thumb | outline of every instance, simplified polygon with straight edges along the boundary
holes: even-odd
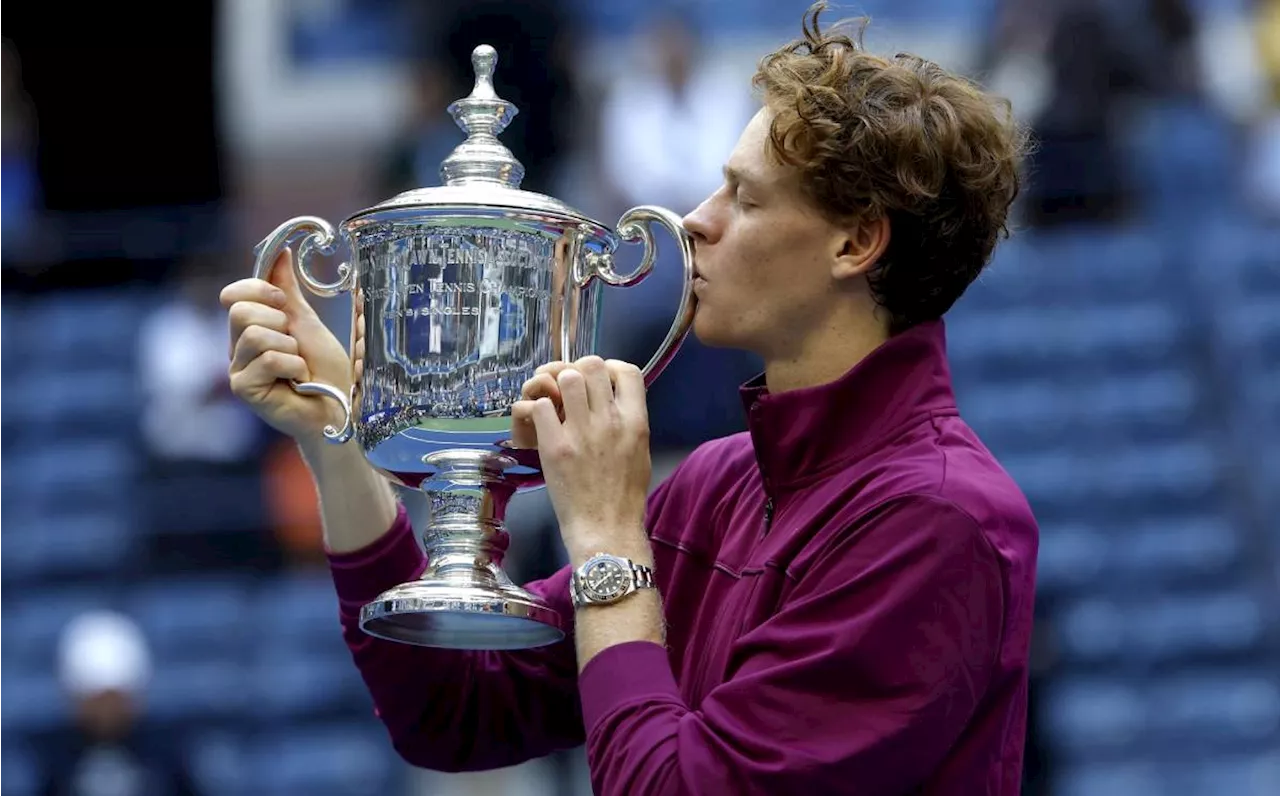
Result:
[[[294,267],[292,250],[286,246],[277,257],[268,274],[268,281],[286,294],[286,312],[298,318],[308,317],[314,315],[314,311],[303,292],[303,288],[299,281]]]

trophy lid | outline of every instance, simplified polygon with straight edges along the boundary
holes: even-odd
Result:
[[[496,49],[483,43],[471,52],[476,81],[470,95],[451,104],[447,110],[468,137],[442,162],[440,171],[444,185],[407,191],[357,214],[359,218],[382,210],[469,206],[504,208],[550,214],[593,224],[597,223],[555,198],[519,189],[526,170],[517,158],[497,137],[507,126],[518,111],[514,104],[499,97],[494,89],[493,74],[498,58]]]

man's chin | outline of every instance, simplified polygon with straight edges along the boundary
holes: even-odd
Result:
[[[693,336],[704,346],[711,348],[736,348],[732,335],[728,334],[728,330],[716,324],[712,318],[708,317],[706,313],[700,310],[695,316],[691,331]]]

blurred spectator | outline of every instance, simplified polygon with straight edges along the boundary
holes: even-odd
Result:
[[[575,36],[571,13],[562,0],[525,0],[517,4],[500,0],[438,0],[407,5],[418,51],[412,54],[415,87],[414,108],[409,127],[402,135],[384,164],[381,181],[388,194],[419,187],[439,185],[439,164],[464,137],[446,110],[449,104],[470,94],[475,79],[470,55],[476,46],[488,43],[498,51],[498,65],[493,82],[500,97],[515,104],[519,112],[500,138],[526,169],[522,188],[541,193],[555,193],[560,169],[573,150],[577,100],[572,58]]]
[[[706,55],[706,44],[685,18],[669,9],[655,15],[642,30],[633,50],[639,62],[615,72],[619,77],[609,86],[602,108],[599,148],[602,172],[620,209],[639,204],[662,204],[681,214],[690,212],[721,184],[721,167],[755,109],[746,76],[722,72]]]
[[[1046,49],[1049,88],[1041,110],[1033,119],[1037,145],[1025,201],[1029,222],[1039,227],[1078,222],[1113,222],[1129,217],[1137,200],[1123,164],[1123,143],[1126,131],[1124,113],[1135,98],[1195,98],[1199,92],[1197,63],[1194,56],[1195,20],[1182,0],[1153,0],[1123,5],[1095,0],[1058,0],[1038,13],[1048,23]],[[1020,34],[1045,32],[1028,21]]]
[[[1255,129],[1248,190],[1261,212],[1273,219],[1280,220],[1280,0],[1258,0],[1254,30],[1257,50],[1268,88],[1267,103],[1262,109]]]
[[[267,514],[277,541],[286,558],[286,563],[299,568],[323,568],[326,562],[323,541],[323,526],[318,497],[313,478],[294,441],[289,438],[281,437],[273,442],[267,451],[263,462],[264,492]]]
[[[3,39],[3,69],[0,73],[3,106],[0,112],[1,147],[0,154],[0,231],[4,240],[4,263],[10,264],[28,241],[39,202],[39,180],[36,165],[37,123],[34,107],[23,86],[20,56],[9,40]]]
[[[406,191],[440,184],[440,165],[463,139],[464,134],[447,111],[448,105],[467,94],[450,95],[451,87],[442,68],[435,61],[423,59],[411,65],[411,106],[404,129],[392,143],[380,165],[376,180],[379,201]]]
[[[263,428],[251,412],[231,395],[227,381],[228,341],[225,313],[216,301],[225,276],[215,261],[194,256],[184,262],[171,295],[141,322],[139,368],[145,403],[142,419],[142,431],[150,454],[159,461],[226,463],[246,462],[255,454]]]
[[[142,397],[139,425],[145,452],[147,534],[145,538],[151,567],[183,569],[233,568],[276,569],[283,552],[269,522],[264,492],[262,452],[275,434],[231,394],[228,380],[229,340],[225,311],[217,304],[220,287],[244,274],[228,272],[230,266],[246,268],[241,257],[191,256],[181,263],[166,292],[158,294],[155,306],[140,320],[138,374]]]
[[[150,680],[151,662],[148,646],[138,626],[125,616],[104,610],[80,615],[64,629],[58,652],[58,673],[65,692],[74,704],[73,725],[46,742],[41,750],[42,796],[193,796],[198,792],[181,756],[160,735],[144,731],[142,695]]]

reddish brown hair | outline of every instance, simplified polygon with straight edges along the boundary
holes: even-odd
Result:
[[[889,313],[891,334],[939,317],[951,308],[986,265],[1000,236],[1008,234],[1007,216],[1020,187],[1019,170],[1028,137],[1014,120],[1008,102],[987,95],[975,84],[915,55],[899,54],[890,59],[866,53],[862,43],[865,18],[822,31],[818,20],[827,3],[818,1],[805,14],[803,37],[762,58],[753,80],[773,113],[769,145],[775,158],[798,169],[805,194],[824,215],[840,223],[889,217],[891,241],[869,279],[874,298]]]

